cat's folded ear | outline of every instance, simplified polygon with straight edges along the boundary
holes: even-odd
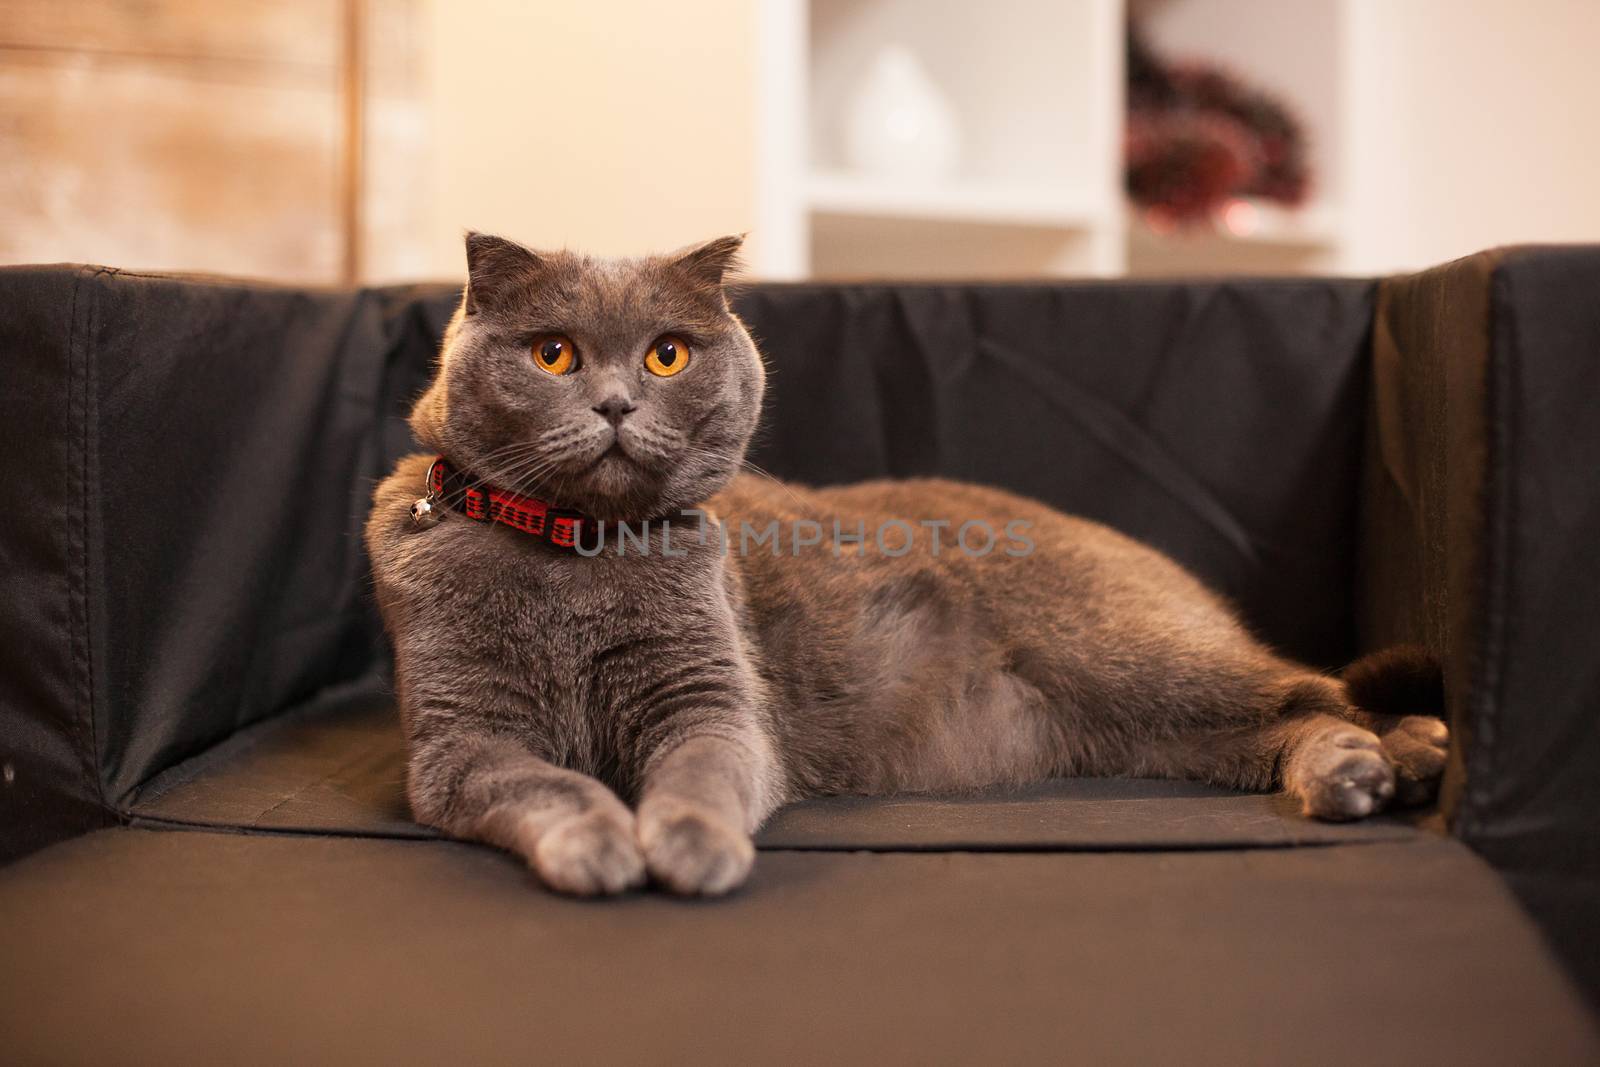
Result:
[[[467,232],[465,242],[468,271],[468,282],[464,302],[465,313],[471,315],[484,308],[493,308],[518,289],[524,289],[540,275],[546,265],[537,253],[517,243],[501,237],[477,232]]]
[[[742,265],[739,254],[745,238],[742,234],[721,237],[674,252],[667,257],[674,268],[682,271],[699,284],[712,289],[720,289],[727,275],[738,271]]]

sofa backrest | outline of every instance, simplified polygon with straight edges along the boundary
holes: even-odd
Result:
[[[752,287],[737,304],[772,366],[764,424],[752,458],[778,475],[814,484],[933,474],[997,485],[1113,526],[1172,555],[1234,601],[1259,633],[1291,655],[1323,666],[1343,665],[1354,651],[1353,601],[1358,495],[1374,285],[1364,280],[1248,280],[1244,281],[940,285],[809,285]]]
[[[12,781],[0,858],[114,816],[150,777],[330,687],[381,680],[387,659],[372,602],[360,534],[373,484],[412,446],[402,418],[426,380],[457,291],[452,285],[329,291],[58,266],[0,270],[0,442],[8,459],[8,511],[0,538],[10,593],[0,605],[0,714]],[[1237,602],[1257,630],[1292,654],[1333,665],[1352,652],[1356,514],[1373,286],[1365,281],[1292,281],[1133,284],[751,286],[736,301],[771,364],[768,410],[752,461],[777,475],[815,483],[931,473],[998,484],[1106,522],[1171,553]]]

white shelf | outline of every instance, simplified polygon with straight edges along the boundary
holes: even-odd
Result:
[[[956,181],[922,184],[892,181],[843,172],[813,173],[807,184],[807,204],[813,213],[849,217],[960,222],[1067,230],[1085,229],[1106,223],[1112,214],[1055,189],[1017,187],[994,181]]]
[[[1355,0],[1150,0],[992,0],[982,5],[903,0],[763,0],[758,6],[763,45],[756,270],[768,278],[900,276],[996,277],[1195,273],[1286,273],[1336,270],[1349,255],[1344,139],[1349,76],[1346,36]],[[1305,125],[1314,182],[1311,204],[1296,212],[1257,202],[1211,229],[1156,234],[1125,205],[1123,192],[1124,24],[1129,6],[1140,8],[1153,45],[1169,60],[1212,60],[1287,101]],[[849,170],[848,121],[868,70],[887,45],[910,49],[929,73],[956,120],[963,147],[956,178],[942,183],[880,179]]]
[[[1243,201],[1244,213],[1231,221],[1225,217],[1215,228],[1162,234],[1152,231],[1136,210],[1130,208],[1127,229],[1130,239],[1143,245],[1165,245],[1204,242],[1219,242],[1233,245],[1272,248],[1320,250],[1333,248],[1340,240],[1339,213],[1328,205],[1315,205],[1299,210],[1253,201]]]

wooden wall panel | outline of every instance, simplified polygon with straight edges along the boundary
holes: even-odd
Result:
[[[432,274],[423,220],[430,196],[428,151],[430,147],[427,106],[423,91],[425,82],[421,0],[365,0],[365,95],[361,246],[359,258],[363,279],[376,282],[414,280]]]
[[[0,0],[0,262],[81,260],[127,267],[221,272],[312,282],[339,281],[345,260],[344,21],[348,10],[343,0],[236,0],[227,4],[170,0]]]
[[[336,0],[101,0],[0,0],[0,40],[8,47],[188,57],[200,57],[334,68],[340,62]]]

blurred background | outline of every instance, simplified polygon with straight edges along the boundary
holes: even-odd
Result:
[[[715,234],[749,230],[752,273],[760,278],[1134,276],[1228,272],[1369,274],[1418,268],[1496,243],[1600,240],[1600,2],[1585,0],[699,0],[679,4],[623,0],[0,0],[0,262],[86,261],[136,268],[235,273],[296,282],[376,282],[460,276],[463,229],[494,230],[537,245],[624,254],[664,249]]]

